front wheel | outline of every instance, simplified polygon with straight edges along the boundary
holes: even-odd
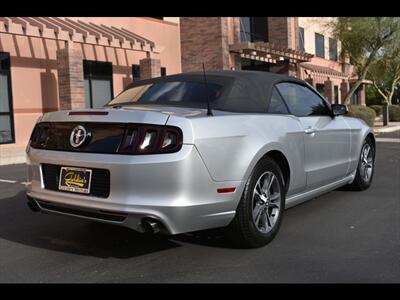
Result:
[[[359,190],[359,191],[367,189],[371,184],[374,172],[375,153],[375,149],[373,143],[369,137],[364,142],[360,155],[359,162],[357,168],[356,175],[354,180],[349,186],[350,189],[355,190]]]
[[[275,237],[280,227],[285,204],[285,191],[282,173],[279,167],[274,161],[269,158],[263,158],[256,166],[246,184],[244,192],[238,206],[235,217],[230,226],[230,233],[231,239],[242,246],[254,248],[263,246],[267,244]]]

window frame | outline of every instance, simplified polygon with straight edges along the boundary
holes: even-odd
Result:
[[[322,34],[315,32],[315,56],[318,57],[326,59],[325,58],[325,36]],[[322,37],[322,56],[320,56],[317,52],[317,37]]]
[[[273,86],[278,92],[284,101],[288,109],[289,114],[298,118],[307,117],[321,117],[325,116],[330,117],[332,118],[333,116],[331,107],[329,103],[325,98],[320,95],[318,91],[315,90],[312,86],[307,83],[290,81],[278,81],[280,82],[276,82]],[[286,100],[281,93],[278,88],[277,85],[281,84],[282,83],[288,83],[296,85],[302,86],[308,89],[320,98],[322,101],[329,114],[325,115],[317,115],[299,116],[295,115],[291,110],[289,106],[286,102]],[[272,97],[272,92],[271,95]]]
[[[111,92],[111,101],[114,97],[114,93],[113,70],[113,66],[111,62],[104,61],[90,60],[83,60],[82,64],[84,69],[84,65],[86,61],[90,64],[97,63],[104,63],[111,64],[111,74],[110,76],[106,75],[94,75],[93,77],[92,70],[91,68],[89,72],[89,77],[87,77],[87,73],[83,72],[84,74],[83,73],[84,80],[88,79],[89,84],[90,104],[90,109],[94,108],[93,105],[93,100],[92,81],[93,79],[106,80],[110,80],[110,85],[111,89],[110,94]]]
[[[1,54],[5,54],[8,56],[9,64],[8,69],[0,69],[0,73],[7,75],[8,100],[9,106],[9,111],[7,112],[0,112],[0,116],[9,116],[10,120],[10,122],[11,140],[6,142],[0,142],[0,145],[10,144],[14,144],[16,142],[15,137],[15,129],[14,118],[13,101],[12,88],[11,67],[11,58],[9,53],[7,52],[0,52]]]

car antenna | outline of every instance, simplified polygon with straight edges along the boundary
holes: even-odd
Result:
[[[207,103],[207,116],[213,116],[212,110],[211,109],[209,96],[208,89],[207,81],[206,76],[204,62],[202,64],[203,69],[203,73],[204,81],[206,89]]]

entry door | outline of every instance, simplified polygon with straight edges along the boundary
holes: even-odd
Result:
[[[291,113],[298,117],[304,129],[304,142],[305,148],[304,165],[307,181],[307,190],[313,189],[335,181],[342,178],[346,175],[350,160],[350,130],[342,117],[331,118],[330,110],[326,101],[315,92],[307,86],[293,83],[281,83],[276,86],[286,101]]]

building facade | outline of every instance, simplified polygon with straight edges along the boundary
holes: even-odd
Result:
[[[208,69],[234,69],[266,71],[294,76],[308,81],[332,103],[342,103],[353,81],[353,68],[350,64],[348,59],[340,60],[340,42],[335,40],[327,25],[332,18],[288,17],[215,17],[200,18],[182,17],[180,21],[182,64],[182,71],[192,71],[201,70],[203,61]],[[363,84],[352,99],[352,104],[365,104],[365,92]]]
[[[83,17],[59,18],[0,17],[0,164],[24,162],[26,144],[36,121],[43,113],[66,109],[99,107],[118,94],[129,83],[136,80],[181,72],[179,26],[175,19],[163,20],[154,18],[136,17]]]
[[[129,83],[136,80],[190,71],[200,71],[204,62],[207,70],[216,69],[257,70],[286,74],[306,80],[322,93],[331,103],[341,103],[352,83],[352,67],[348,61],[341,61],[339,57],[340,43],[334,40],[321,18],[281,17],[139,17],[0,17],[0,164],[25,162],[25,148],[36,120],[44,113],[58,110],[100,107],[123,90]],[[365,94],[363,84],[353,98],[353,103],[365,104]]]

